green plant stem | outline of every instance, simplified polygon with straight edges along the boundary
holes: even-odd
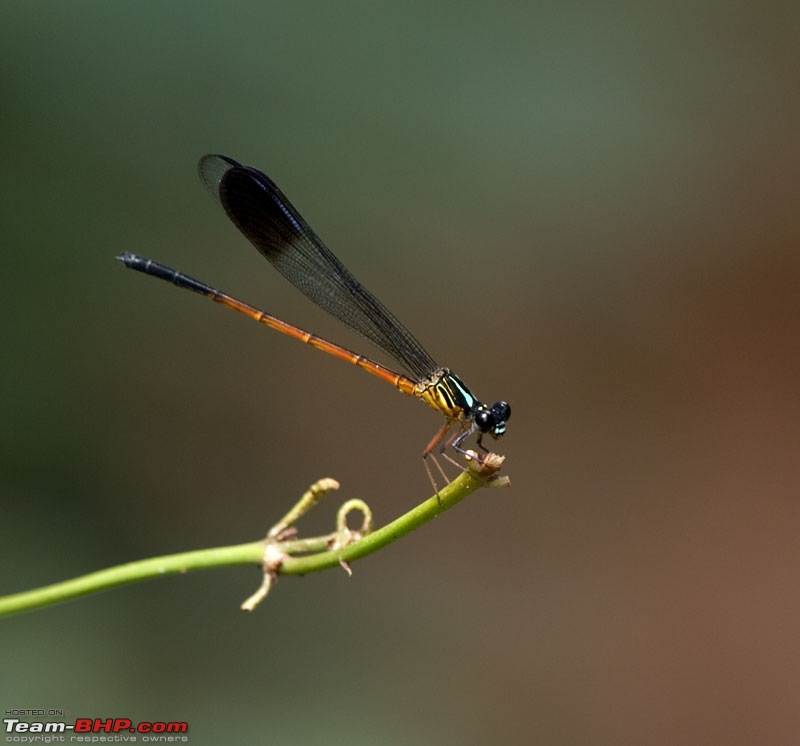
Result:
[[[281,551],[302,546],[316,548],[320,543],[304,543],[296,539],[281,542],[273,537],[243,544],[199,550],[131,562],[58,583],[0,598],[0,616],[27,611],[130,583],[166,575],[233,565],[248,564],[263,565],[265,557],[265,550],[270,543]],[[286,553],[277,571],[279,575],[301,575],[353,562],[395,541],[453,506],[486,483],[498,467],[487,469],[466,471],[440,491],[439,496],[434,496],[390,523],[345,546],[298,557]]]
[[[264,541],[256,541],[239,545],[205,549],[140,560],[109,568],[58,583],[0,598],[0,616],[27,611],[142,580],[203,569],[243,564],[258,564],[262,561],[264,550]]]
[[[283,560],[280,570],[280,575],[302,575],[337,566],[342,562],[351,563],[368,555],[388,545],[449,509],[476,490],[485,485],[487,480],[467,470],[440,491],[439,496],[432,497],[388,524],[376,530],[357,541],[345,547],[301,557],[290,556]]]

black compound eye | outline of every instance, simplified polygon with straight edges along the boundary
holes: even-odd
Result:
[[[491,410],[490,410],[494,418],[497,423],[505,423],[510,418],[511,412],[511,407],[509,403],[504,401],[499,401],[492,405]]]
[[[510,404],[504,401],[499,401],[492,405],[490,412],[492,421],[491,430],[491,435],[495,438],[499,438],[505,434],[506,430],[506,422],[510,416],[511,412]]]
[[[482,433],[488,432],[494,428],[496,424],[495,417],[491,409],[484,408],[475,413],[473,420],[474,420],[475,424]]]

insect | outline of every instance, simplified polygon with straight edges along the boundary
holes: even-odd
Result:
[[[313,302],[382,349],[402,366],[408,375],[396,372],[370,359],[294,326],[187,275],[155,261],[127,252],[118,257],[127,267],[164,280],[197,293],[324,352],[344,360],[391,384],[404,394],[420,399],[444,417],[444,422],[423,451],[423,464],[438,495],[438,489],[428,464],[429,456],[447,482],[447,476],[435,456],[437,452],[463,469],[446,451],[450,448],[466,459],[480,459],[477,453],[462,447],[466,438],[476,432],[478,447],[487,452],[481,440],[486,433],[496,439],[504,435],[511,410],[509,402],[498,401],[490,406],[481,403],[454,372],[438,365],[416,339],[380,301],[361,284],[327,247],[269,177],[255,168],[244,166],[226,155],[206,155],[198,162],[200,178],[234,224],[278,271]]]

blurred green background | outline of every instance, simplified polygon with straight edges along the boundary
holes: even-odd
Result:
[[[201,154],[220,151],[268,172],[337,254],[481,399],[509,399],[515,412],[502,443],[512,489],[480,492],[426,528],[344,572],[282,580],[254,615],[237,609],[260,581],[257,569],[235,568],[151,582],[1,621],[1,708],[65,708],[76,716],[189,721],[192,743],[508,744],[797,743],[800,733],[799,401],[800,345],[798,10],[795,3],[327,3],[311,2],[5,2],[0,13],[2,284],[2,404],[0,436],[0,589],[10,593],[147,556],[256,539],[318,477],[340,479],[342,498],[366,498],[384,523],[431,492],[418,456],[439,423],[436,415],[360,372],[188,294],[126,270],[112,258],[126,249],[160,259],[306,328],[363,351],[366,347],[306,301],[264,262],[203,191],[194,169]],[[335,514],[335,499],[305,526],[323,530]]]

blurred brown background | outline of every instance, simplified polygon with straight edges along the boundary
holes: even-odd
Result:
[[[194,171],[205,152],[223,152],[269,172],[338,255],[419,337],[437,359],[459,371],[480,398],[511,400],[515,412],[503,442],[512,489],[478,493],[447,515],[353,569],[282,581],[255,615],[237,611],[259,580],[256,569],[236,568],[146,583],[1,622],[1,708],[66,708],[75,716],[189,720],[193,743],[510,744],[796,744],[800,738],[800,479],[798,190],[800,102],[796,4],[774,4],[344,3],[5,3],[0,25],[2,278],[2,411],[0,415],[0,589],[9,593],[146,556],[251,540],[261,535],[311,481],[330,474],[343,482],[341,497],[367,498],[383,523],[430,494],[418,454],[440,422],[434,414],[362,373],[174,288],[127,271],[112,258],[125,249],[158,258],[298,324],[364,351],[366,347],[308,303],[265,263],[206,195]],[[309,530],[322,529],[335,513],[333,502],[307,521]]]

